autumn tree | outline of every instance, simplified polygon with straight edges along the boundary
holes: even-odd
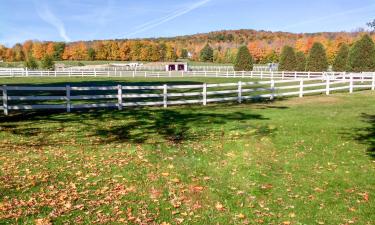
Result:
[[[348,57],[349,53],[349,49],[348,45],[344,44],[342,44],[335,58],[333,65],[333,70],[339,72],[341,72],[346,71],[347,67]]]
[[[38,60],[41,60],[44,56],[46,53],[44,44],[40,42],[34,42],[32,46],[32,53],[34,58]]]
[[[177,60],[177,56],[175,48],[172,45],[168,44],[167,43],[166,48],[165,59],[168,61],[175,61]]]
[[[8,48],[5,53],[5,57],[6,61],[10,62],[14,61],[14,52],[12,48]]]
[[[109,58],[108,56],[107,60],[119,60],[120,58],[120,49],[118,43],[115,41],[110,41],[108,44],[109,54]]]
[[[309,54],[307,58],[306,66],[306,70],[309,71],[319,72],[326,71],[328,68],[328,62],[326,54],[324,47],[321,43],[317,42],[315,42],[309,52]]]
[[[55,43],[51,42],[49,42],[46,46],[46,54],[52,57],[53,57],[53,56],[55,52]]]
[[[131,50],[130,46],[128,42],[123,42],[120,46],[120,51],[119,49],[120,55],[120,59],[123,61],[129,61],[131,60],[131,56],[130,54]]]
[[[295,49],[289,46],[284,46],[284,47],[280,56],[279,65],[279,70],[284,71],[295,71],[297,66],[296,55],[294,50]]]
[[[157,62],[157,61],[161,61],[162,59],[160,52],[160,46],[156,44],[152,44],[151,48],[150,49],[150,61]]]
[[[212,46],[211,48],[209,44],[206,44],[204,48],[201,50],[200,55],[200,60],[203,62],[213,62],[213,51]]]
[[[299,50],[296,54],[296,71],[305,71],[306,67],[306,57],[304,53],[300,51]]]
[[[0,44],[0,60],[4,60],[5,58],[6,49],[5,46],[4,46]]]
[[[252,71],[253,69],[253,59],[250,53],[248,48],[245,46],[241,46],[238,50],[234,66],[234,69],[237,71]]]
[[[25,41],[22,46],[22,50],[26,60],[27,59],[28,59],[29,56],[32,56],[32,50],[33,42],[30,40],[26,41]]]
[[[349,52],[348,61],[347,67],[348,71],[359,72],[375,71],[375,48],[374,43],[370,36],[368,35],[364,35],[361,39],[354,43]]]
[[[23,61],[25,59],[22,46],[22,45],[18,43],[14,45],[13,50],[14,57],[14,61]]]

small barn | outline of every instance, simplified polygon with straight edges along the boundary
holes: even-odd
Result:
[[[169,62],[171,63],[166,63],[165,67],[166,71],[183,71],[187,72],[188,70],[188,64],[185,62]]]

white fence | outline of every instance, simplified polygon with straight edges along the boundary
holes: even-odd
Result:
[[[319,94],[324,94],[328,95],[336,91],[347,91],[351,93],[356,90],[375,89],[375,76],[362,74],[361,76],[343,76],[339,77],[327,76],[318,78],[285,80],[274,80],[254,82],[223,83],[215,84],[170,85],[166,84],[162,85],[143,86],[126,84],[121,84],[114,86],[100,86],[78,87],[68,85],[63,87],[25,86],[3,86],[0,88],[2,95],[2,105],[0,108],[7,116],[10,110],[56,109],[63,109],[69,112],[73,109],[106,108],[117,108],[120,110],[125,107],[140,106],[164,106],[188,104],[201,104],[205,105],[209,103],[231,101],[236,101],[240,103],[245,100],[258,99],[273,99],[278,97],[293,96],[303,97],[304,95]]]
[[[321,78],[326,76],[337,77],[350,76],[354,74],[342,72],[303,72],[271,71],[229,71],[229,70],[221,72],[217,71],[187,71],[189,72],[180,71],[122,71],[84,70],[81,71],[77,70],[57,71],[36,70],[0,70],[0,78],[13,77],[147,77],[217,77],[240,78],[278,79],[297,79],[304,78],[302,79]],[[356,73],[355,76],[367,76],[369,73]],[[370,73],[374,75],[375,73]]]

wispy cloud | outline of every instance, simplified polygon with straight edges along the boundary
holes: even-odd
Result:
[[[361,13],[367,11],[373,11],[375,8],[375,4],[374,4],[367,6],[344,11],[332,14],[330,14],[326,16],[319,17],[308,20],[304,20],[297,23],[291,24],[285,26],[280,30],[285,30],[287,29],[294,28],[306,25],[322,22],[325,22],[339,17],[346,16],[353,14],[356,14]]]
[[[67,34],[64,24],[49,8],[47,4],[43,2],[35,0],[34,3],[38,16],[47,23],[51,25],[56,28],[59,33],[60,37],[64,40],[68,42],[71,41],[71,40]]]
[[[172,13],[167,15],[160,18],[155,19],[140,25],[136,27],[136,30],[126,35],[130,37],[134,35],[151,29],[161,25],[181,16],[182,16],[194,10],[199,8],[212,1],[213,0],[202,0],[186,7],[181,8],[177,10]]]

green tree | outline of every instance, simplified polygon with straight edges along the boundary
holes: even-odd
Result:
[[[62,56],[64,52],[65,48],[65,45],[67,45],[63,42],[58,42],[54,44],[54,48],[53,59],[56,60],[62,60]]]
[[[38,64],[34,57],[30,56],[29,56],[27,60],[24,62],[24,66],[29,69],[36,69],[38,68]]]
[[[184,59],[188,58],[188,50],[186,49],[182,49],[181,52],[181,56],[180,57]]]
[[[240,47],[239,47],[235,61],[234,68],[237,71],[252,71],[253,69],[253,59],[250,53],[248,48],[246,46],[242,46]]]
[[[53,70],[55,65],[55,64],[52,57],[46,54],[42,59],[41,62],[41,68],[49,70]]]
[[[299,71],[305,71],[306,65],[306,57],[304,53],[300,51],[296,53],[296,70]]]
[[[294,48],[293,48],[289,46],[284,46],[282,50],[282,52],[280,56],[279,66],[279,70],[284,71],[295,71],[296,69],[297,64],[295,51]]]
[[[319,72],[326,71],[328,68],[328,61],[327,57],[326,52],[323,45],[321,43],[317,42],[315,42],[309,52],[309,53],[306,64],[306,70],[308,71]]]
[[[374,43],[369,35],[364,35],[361,39],[354,43],[349,52],[348,61],[347,67],[348,71],[357,72],[363,72],[374,71],[375,69],[375,48]]]
[[[206,46],[201,50],[200,55],[200,60],[203,62],[213,62],[213,49],[208,45],[210,44],[206,44]]]
[[[347,44],[342,44],[335,58],[333,65],[333,70],[339,72],[341,72],[346,71],[347,67],[348,58],[349,54],[349,48]]]
[[[93,48],[89,48],[88,51],[88,56],[89,60],[94,60],[95,58],[95,54],[96,56],[95,50]]]

